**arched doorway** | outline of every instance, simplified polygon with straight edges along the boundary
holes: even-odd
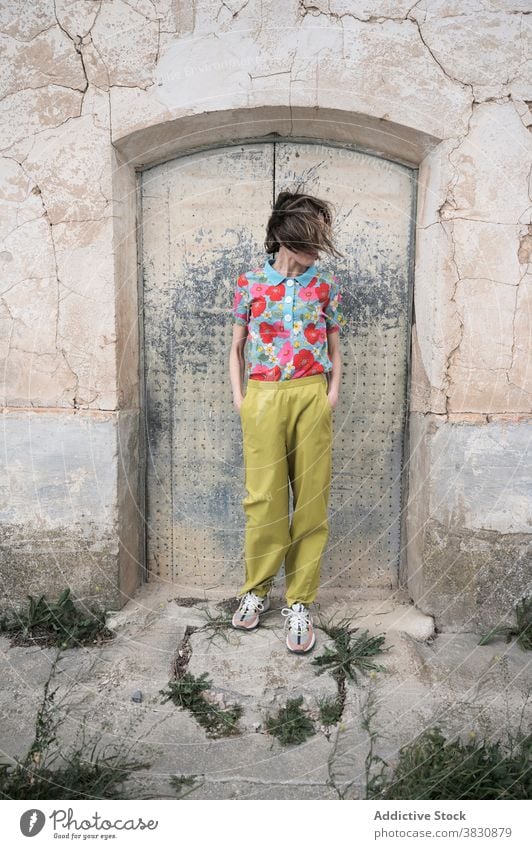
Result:
[[[240,581],[244,519],[240,501],[244,493],[240,422],[232,406],[228,370],[233,285],[239,273],[263,264],[265,226],[276,192],[303,184],[307,190],[335,203],[337,243],[347,258],[339,262],[322,258],[320,265],[333,269],[340,283],[348,326],[341,340],[343,367],[341,399],[335,414],[334,468],[331,495],[329,543],[322,570],[323,586],[388,590],[397,586],[401,551],[401,509],[404,499],[403,465],[408,386],[413,243],[417,171],[402,164],[342,145],[291,139],[287,141],[263,141],[208,148],[146,169],[140,174],[143,353],[145,399],[147,570],[165,580],[203,589],[221,586],[231,587]]]

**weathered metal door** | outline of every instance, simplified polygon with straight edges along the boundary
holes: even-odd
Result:
[[[350,588],[389,588],[397,585],[400,550],[403,448],[409,355],[410,285],[416,173],[402,165],[340,146],[292,141],[247,144],[206,150],[147,169],[141,174],[143,366],[145,387],[147,568],[165,580],[201,590],[224,585],[231,593],[243,580],[244,494],[240,417],[233,407],[228,372],[233,287],[239,273],[263,264],[265,228],[276,192],[303,184],[307,191],[332,201],[337,211],[335,230],[344,261],[321,257],[320,266],[333,269],[340,282],[348,325],[340,340],[343,359],[341,398],[334,415],[333,479],[331,489],[329,542],[322,568],[322,586]]]

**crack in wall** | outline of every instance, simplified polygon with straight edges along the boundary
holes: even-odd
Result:
[[[453,193],[453,189],[459,179],[460,171],[452,157],[461,147],[471,131],[471,123],[475,108],[479,105],[478,101],[472,100],[466,131],[460,138],[455,146],[447,155],[448,160],[453,170],[453,177],[449,184],[446,197],[438,212],[443,227],[444,223],[441,219],[448,215],[445,220],[449,223],[449,230],[444,226],[444,230],[450,239],[451,249],[451,259],[456,271],[456,277],[453,289],[449,301],[454,302],[456,307],[455,314],[460,326],[460,337],[457,344],[449,351],[444,368],[444,384],[446,413],[449,413],[449,403],[451,392],[452,379],[450,375],[450,370],[462,344],[464,333],[464,324],[455,297],[459,283],[464,279],[461,275],[456,258],[456,247],[454,237],[454,221],[458,219],[477,222],[483,220],[454,215],[458,205]],[[518,305],[519,287],[527,272],[525,271],[519,279],[517,285],[502,281],[506,285],[512,286],[515,290],[515,298],[512,325],[512,342],[510,354],[510,365],[506,367],[494,368],[484,367],[486,371],[504,372],[508,384],[515,385],[519,390],[527,392],[524,388],[512,383],[510,379],[510,373],[514,365],[516,345],[515,329]],[[532,228],[529,224],[529,233],[524,237],[525,241],[521,239],[518,250],[520,264],[526,247]],[[501,222],[485,221],[489,224],[513,224],[516,222]],[[463,366],[462,369],[476,371],[477,366]],[[529,188],[531,184],[532,167],[529,173]],[[499,284],[501,281],[492,281]]]
[[[399,22],[403,22],[410,19],[410,13],[424,0],[419,0],[411,6],[404,16],[397,16],[377,15],[369,14],[365,17],[360,17],[351,12],[336,13],[331,10],[331,0],[327,0],[328,7],[327,11],[312,3],[306,3],[305,0],[299,0],[298,11],[302,19],[310,14],[314,17],[324,16],[335,20],[339,20],[343,25],[343,19],[347,17],[362,23],[373,23],[382,24],[390,21]]]
[[[250,0],[245,0],[241,7],[235,11],[223,0],[222,0],[221,5],[216,15],[216,20],[218,21],[219,16],[223,9],[227,9],[230,14],[232,20],[236,19],[241,12],[248,6]]]
[[[80,60],[81,66],[85,80],[85,89],[77,89],[82,92],[82,96],[80,106],[80,112],[78,117],[82,115],[85,95],[89,87],[89,83],[88,76],[82,49],[83,36],[78,36],[75,38],[63,27],[57,15],[56,0],[54,0],[54,15],[59,29],[69,38],[73,45],[75,51],[78,55]],[[95,18],[95,20],[99,11],[98,8]]]
[[[42,192],[39,186],[35,182],[30,193],[38,197],[43,211],[42,216],[49,226],[50,238],[55,274],[56,291],[55,328],[55,349],[62,357],[75,381],[73,387],[65,387],[66,391],[70,388],[73,392],[72,405],[75,410],[79,409],[78,397],[79,387],[79,377],[69,362],[64,348],[59,346],[59,334],[61,291],[62,285],[59,272],[56,247],[53,230],[54,226],[50,218]],[[21,162],[12,157],[7,157],[16,162],[22,171],[29,186],[33,183],[32,179]],[[9,313],[13,320],[6,360],[8,359],[11,350],[18,350],[11,343],[13,336],[13,329],[16,321],[8,308]],[[87,403],[92,403],[98,398],[98,393]],[[51,376],[56,373],[58,366],[56,366]],[[33,356],[38,352],[26,352]],[[43,356],[47,356],[46,352],[39,352]],[[2,299],[3,303],[7,306],[6,301]]]
[[[422,30],[422,25],[427,22],[425,9],[418,10],[425,13],[424,20],[420,22],[413,13],[423,0],[417,0],[403,16],[369,14],[364,17],[358,16],[351,12],[336,13],[331,10],[331,0],[327,2],[327,11],[313,3],[307,3],[303,0],[299,0],[298,11],[301,20],[308,15],[315,17],[324,17],[334,21],[338,21],[344,30],[343,18],[349,18],[363,24],[384,24],[388,22],[405,23],[409,22],[415,25],[420,40],[433,61],[450,82],[470,89],[471,97],[474,98],[474,86],[481,87],[486,83],[473,81],[469,82],[453,75],[435,54]],[[520,14],[518,43],[520,43],[521,58],[512,77],[508,74],[506,80],[496,82],[501,88],[509,85],[519,78],[521,68],[529,61],[525,53],[525,41],[522,37],[522,28],[523,16],[531,13],[518,10],[513,11],[499,10],[494,10],[493,14]],[[471,16],[471,13],[459,13],[455,15],[442,15],[432,19],[439,20],[450,17]],[[495,99],[491,96],[484,99],[487,101]],[[491,10],[484,10],[484,14],[489,14]],[[474,101],[480,103],[486,101],[479,99]],[[507,97],[512,95],[503,95]]]
[[[512,342],[510,356],[510,364],[506,372],[506,377],[509,384],[511,383],[510,378],[510,374],[514,366],[516,346],[516,323],[518,307],[520,286],[523,280],[528,275],[528,270],[525,270],[521,276],[515,288],[515,298],[514,311],[512,325]],[[518,256],[521,256],[522,248],[522,241],[521,239],[518,252]],[[529,225],[529,232],[532,232],[532,225]],[[529,238],[532,245],[532,237],[524,237]]]
[[[461,278],[455,256],[456,250],[454,239],[454,223],[451,219],[449,223],[450,234],[442,222],[443,229],[450,238],[451,248],[451,259],[456,271],[456,277],[449,301],[454,303],[455,307],[455,316],[459,323],[459,338],[457,344],[448,352],[444,368],[444,385],[443,390],[445,394],[445,412],[449,415],[449,402],[451,394],[452,378],[451,380],[450,371],[453,360],[457,355],[463,340],[464,330],[464,324],[455,297]]]
[[[482,220],[456,215],[458,206],[453,190],[460,176],[460,171],[453,158],[470,132],[471,121],[475,107],[486,102],[502,103],[515,100],[510,93],[500,97],[492,95],[482,100],[474,97],[474,86],[481,83],[465,82],[449,70],[446,63],[437,58],[423,28],[429,19],[419,0],[411,5],[403,15],[357,15],[351,12],[332,12],[330,0],[325,9],[323,3],[315,3],[299,0],[297,9],[299,21],[310,15],[317,18],[325,17],[341,26],[344,33],[344,17],[363,24],[385,24],[389,21],[401,24],[414,24],[420,41],[432,60],[450,82],[469,89],[471,93],[471,109],[468,119],[466,132],[458,138],[455,147],[447,153],[447,157],[453,171],[445,199],[438,211],[439,222],[458,219],[476,221]],[[28,39],[22,39],[5,32],[7,37],[22,44],[27,44],[57,27],[69,39],[78,57],[86,84],[81,88],[65,84],[54,87],[81,93],[79,113],[68,117],[57,124],[56,128],[71,120],[82,116],[87,92],[91,86],[100,91],[106,91],[102,87],[90,81],[84,48],[90,45],[98,57],[107,80],[107,91],[109,107],[109,130],[110,142],[113,147],[113,119],[111,105],[111,87],[146,91],[154,86],[153,81],[145,86],[112,83],[110,70],[93,38],[93,30],[102,13],[103,2],[96,3],[91,23],[82,34],[71,33],[58,12],[55,0],[52,11],[56,21],[39,30]],[[447,414],[451,391],[451,378],[449,372],[458,355],[463,340],[464,326],[455,298],[458,285],[462,279],[456,261],[456,247],[454,243],[454,228],[452,224],[447,232],[452,250],[452,258],[456,271],[456,277],[450,299],[456,306],[456,319],[459,324],[460,339],[447,355],[443,377],[442,388],[445,393]],[[70,291],[59,279],[56,250],[53,229],[40,188],[36,186],[34,191],[39,193],[45,216],[49,223],[57,284],[57,304],[55,334],[55,343],[75,380],[73,405],[78,408],[79,377],[69,363],[66,351],[59,348],[59,334],[61,286]],[[523,37],[523,16],[531,12],[519,10],[499,10],[493,14],[519,15],[519,62],[512,74],[507,71],[505,79],[496,81],[501,88],[508,85],[518,78],[521,68],[527,61]],[[161,35],[170,33],[177,35],[177,31],[162,29],[163,15],[152,2],[153,15],[142,13],[131,3],[125,3],[131,10],[157,26],[157,44],[153,65],[157,65],[160,57]],[[300,80],[292,75],[298,53],[294,50],[289,70],[260,75],[249,74],[250,81],[289,74],[288,101],[290,117],[290,134],[294,133],[292,84]],[[510,372],[514,368],[517,349],[516,326],[518,298],[523,275],[515,287],[516,291],[510,358],[510,365],[506,372],[506,379],[510,383]],[[233,6],[222,0],[216,16],[216,20],[226,11],[233,21],[249,4],[249,0]],[[106,209],[113,201],[106,196],[100,183],[105,165],[97,179]],[[316,98],[319,92],[319,52],[314,58],[316,65]],[[431,17],[431,21],[448,17],[459,17],[469,14],[460,12],[452,16],[442,15]],[[19,91],[49,89],[47,85],[19,89]],[[33,139],[43,132],[49,132],[51,127],[32,133]],[[23,281],[17,281],[1,294],[5,294]],[[518,101],[530,108],[531,101]],[[524,124],[524,118],[513,102],[514,106]],[[259,33],[262,29],[263,17],[261,13]],[[65,223],[74,219],[63,219]],[[25,225],[19,224],[14,230]],[[530,131],[532,126],[525,124]],[[505,369],[492,369],[499,372]],[[194,17],[196,9],[193,3]]]

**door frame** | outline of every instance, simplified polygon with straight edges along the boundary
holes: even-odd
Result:
[[[200,152],[259,144],[274,144],[274,165],[275,163],[275,144],[301,144],[321,146],[328,148],[334,147],[365,156],[372,156],[381,161],[389,161],[406,168],[411,172],[414,184],[410,206],[410,233],[408,259],[408,271],[407,335],[405,357],[406,383],[404,398],[405,412],[402,445],[401,479],[399,486],[400,501],[399,544],[399,557],[397,579],[397,589],[406,591],[408,575],[407,550],[407,523],[406,519],[409,491],[410,407],[411,387],[412,335],[412,324],[414,313],[414,282],[416,242],[417,202],[419,191],[419,168],[411,162],[406,161],[400,157],[380,154],[359,144],[299,135],[282,136],[276,132],[261,136],[204,144],[135,169],[137,292],[138,314],[139,406],[139,458],[138,491],[142,518],[141,551],[142,582],[149,581],[151,576],[148,567],[148,535],[146,531],[147,507],[147,493],[146,374],[144,349],[144,309],[143,292],[141,196],[142,174],[153,167]],[[273,200],[276,194],[274,167]]]

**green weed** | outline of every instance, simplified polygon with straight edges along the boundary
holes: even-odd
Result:
[[[526,701],[516,733],[508,732],[506,743],[481,740],[473,730],[464,744],[460,739],[447,740],[438,725],[427,728],[411,742],[399,749],[397,762],[392,766],[374,752],[376,740],[380,736],[372,726],[372,721],[378,710],[372,680],[366,701],[362,708],[362,727],[369,733],[370,745],[365,764],[367,799],[426,799],[435,800],[458,799],[532,799],[532,733],[524,734],[521,729]]]
[[[494,628],[481,638],[478,645],[485,645],[497,636],[505,636],[507,643],[511,641],[513,637],[517,637],[517,642],[523,650],[532,650],[532,596],[529,597],[522,597],[520,601],[516,604],[515,610],[517,623],[516,626],[500,625]]]
[[[304,698],[301,696],[297,698],[288,700],[285,707],[281,709],[275,717],[269,716],[266,718],[265,725],[267,732],[278,739],[282,745],[298,744],[316,733],[314,724],[301,707]]]
[[[459,740],[447,741],[437,725],[426,730],[411,743],[400,749],[398,762],[392,770],[382,769],[380,774],[372,777],[368,784],[368,799],[532,799],[532,733],[514,738],[509,733],[509,744],[503,745],[499,740],[494,743],[474,738],[464,744]]]
[[[346,634],[352,634],[359,630],[358,627],[350,627],[352,624],[352,620],[348,618],[341,619],[336,622],[334,620],[334,616],[329,619],[324,619],[322,615],[320,615],[316,624],[323,631],[332,639],[335,640],[336,638]]]
[[[320,721],[322,725],[328,727],[336,724],[341,720],[344,706],[338,695],[337,697],[325,697],[320,700],[318,704]]]
[[[384,667],[374,662],[372,658],[384,651],[388,651],[390,647],[382,648],[385,639],[385,635],[371,636],[366,629],[360,637],[352,638],[352,632],[346,627],[338,627],[334,637],[334,648],[325,646],[322,654],[312,660],[312,664],[318,667],[317,675],[329,670],[337,681],[343,679],[348,678],[358,684],[357,671],[365,674],[370,670],[387,671]]]
[[[204,784],[203,778],[196,775],[188,775],[190,776],[182,775],[174,775],[170,777],[169,782],[172,788],[176,790],[180,798],[184,798]],[[185,788],[189,788],[187,792],[183,792]]]
[[[123,783],[128,779],[132,771],[147,768],[151,764],[128,761],[121,749],[113,745],[98,750],[98,741],[88,748],[83,734],[81,742],[76,745],[70,753],[64,754],[60,751],[57,741],[57,731],[63,720],[58,714],[54,701],[57,690],[50,691],[50,683],[59,658],[59,654],[52,664],[48,679],[45,684],[43,699],[36,718],[34,739],[26,755],[14,764],[0,763],[0,799],[113,799],[120,798]]]
[[[221,709],[207,700],[204,695],[205,691],[211,689],[212,685],[206,673],[196,678],[192,673],[185,672],[181,677],[169,682],[166,688],[159,691],[163,697],[163,703],[170,700],[178,707],[188,710],[210,737],[217,737],[234,735],[240,733],[237,723],[243,712],[243,706],[236,704],[228,708]]]
[[[27,609],[11,610],[0,615],[0,631],[11,636],[11,645],[25,645],[32,644],[57,645],[66,648],[92,643],[101,643],[113,639],[114,635],[105,625],[106,613],[99,608],[91,607],[83,610],[75,605],[70,595],[70,588],[65,588],[57,602],[47,601],[44,594],[37,599],[29,595],[29,603]]]
[[[232,615],[228,615],[223,612],[214,615],[208,607],[201,610],[205,617],[206,621],[201,630],[209,633],[207,638],[210,642],[218,636],[222,637],[225,642],[229,642],[230,629],[232,629]]]

